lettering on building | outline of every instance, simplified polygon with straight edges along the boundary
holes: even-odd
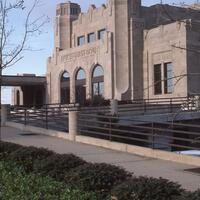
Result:
[[[98,50],[98,48],[96,47],[92,48],[84,50],[83,50],[73,53],[68,54],[61,56],[61,62],[67,62],[74,61],[79,58],[84,57],[92,56],[97,54]]]

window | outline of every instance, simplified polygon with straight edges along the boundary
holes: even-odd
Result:
[[[103,96],[104,92],[104,82],[99,82],[99,86],[98,91],[99,91],[99,95]]]
[[[98,31],[98,38],[99,40],[103,39],[106,29],[102,29]]]
[[[80,105],[84,105],[86,98],[86,86],[85,88],[86,82],[86,76],[85,72],[81,67],[77,72],[76,74],[75,87],[76,103],[79,103]]]
[[[158,65],[154,65],[154,94],[157,95],[162,94],[162,80],[161,76],[162,78],[161,73],[161,64],[156,64]]]
[[[86,79],[85,72],[83,69],[79,69],[79,70],[76,75],[76,80],[81,80]]]
[[[78,46],[81,46],[85,44],[85,36],[82,36],[78,37]]]
[[[93,83],[93,96],[103,96],[104,92],[104,82],[100,82],[96,83]]]
[[[99,92],[98,93],[99,89],[99,84],[97,83],[93,83],[93,96],[98,96]]]
[[[172,63],[165,63],[164,66],[164,90],[165,94],[169,94],[173,92],[173,68]]]
[[[69,104],[70,102],[70,77],[68,72],[66,71],[64,71],[60,79],[60,103],[63,104]]]
[[[94,68],[92,76],[92,89],[93,97],[96,96],[103,96],[104,94],[104,73],[103,68],[99,65],[98,65]]]
[[[71,8],[71,14],[74,15],[78,14],[78,12],[77,8]]]
[[[91,43],[95,41],[96,39],[94,31],[93,33],[88,34],[88,43]]]

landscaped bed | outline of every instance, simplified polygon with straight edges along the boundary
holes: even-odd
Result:
[[[88,192],[84,192],[66,185],[65,183],[60,182],[56,181],[49,177],[44,177],[37,174],[31,173],[27,174],[22,167],[7,161],[0,161],[0,200],[55,200],[59,199],[60,200],[81,200],[96,199],[96,195]]]
[[[44,148],[25,147],[15,144],[3,142],[0,142],[0,199],[3,200],[72,200],[107,200],[111,199],[122,200],[200,200],[200,191],[193,192],[188,192],[181,188],[179,184],[161,178],[159,179],[144,177],[137,177],[121,168],[104,163],[98,164],[89,163],[74,155],[70,154],[57,154]]]

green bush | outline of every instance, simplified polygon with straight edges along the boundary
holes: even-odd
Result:
[[[57,182],[52,179],[47,177],[43,177],[32,173],[26,174],[24,170],[20,167],[10,162],[0,162],[0,199],[3,200],[96,200],[96,195],[93,193],[89,193],[78,190],[65,185],[64,183]]]
[[[42,160],[38,161],[34,164],[34,169],[38,172],[44,175],[47,175],[59,181],[63,181],[64,177],[64,174],[70,170],[86,163],[87,162],[78,157],[74,155],[70,154],[64,154],[62,155],[58,154],[54,154]]]
[[[17,163],[23,166],[26,171],[29,172],[33,171],[33,168],[34,162],[47,158],[49,156],[54,154],[54,152],[43,148],[29,147],[22,147],[18,149],[9,154],[8,159],[9,159],[16,162]]]
[[[96,193],[103,194],[108,194],[114,186],[131,177],[132,175],[131,173],[127,172],[123,169],[112,165],[102,163],[100,164],[96,164],[88,163],[72,170],[68,173],[66,174],[65,179],[66,182],[78,187],[79,188],[85,191],[95,191]]]
[[[172,182],[162,178],[156,179],[157,178],[139,177],[135,177],[130,179],[115,187],[112,191],[112,196],[116,197],[117,200],[177,200],[179,196],[180,197],[184,190],[183,190],[179,184]]]
[[[6,142],[0,141],[0,159],[6,158],[8,154],[9,154],[14,151],[22,147],[22,146],[17,144]]]
[[[194,192],[184,192],[181,197],[180,197],[177,199],[175,200],[200,200],[200,189]]]

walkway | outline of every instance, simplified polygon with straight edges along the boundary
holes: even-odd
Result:
[[[41,135],[25,133],[17,129],[7,127],[2,129],[2,139],[5,141],[12,142],[28,146],[44,147],[53,150],[58,153],[72,153],[90,162],[103,162],[117,165],[122,167],[129,171],[134,172],[135,175],[144,175],[156,177],[161,177],[166,178],[179,183],[185,188],[189,190],[195,190],[200,188],[200,175],[183,171],[187,169],[195,168],[192,166],[184,165],[171,162],[153,159],[130,154],[111,150],[94,146],[79,143],[75,143],[62,139]]]

